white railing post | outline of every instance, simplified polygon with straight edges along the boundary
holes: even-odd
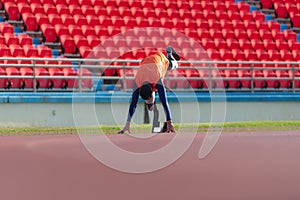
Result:
[[[83,61],[79,61],[81,62],[78,62],[79,63],[78,66],[78,71],[79,69],[78,74],[79,74],[78,79],[79,92],[81,93],[82,91],[82,68],[81,63]]]
[[[125,63],[124,61],[122,65],[123,75],[124,73],[123,80],[123,90],[125,93],[127,88],[126,83],[126,68]]]
[[[37,85],[36,70],[36,60],[33,60],[33,90],[36,94],[37,90]]]

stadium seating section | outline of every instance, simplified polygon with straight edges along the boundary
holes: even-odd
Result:
[[[155,0],[151,1],[145,0],[0,0],[0,8],[4,14],[0,19],[0,57],[28,57],[51,58],[77,57],[86,58],[98,47],[97,57],[131,59],[140,59],[167,45],[173,45],[187,61],[190,57],[196,60],[207,59],[218,61],[300,61],[300,0],[254,0],[250,1],[218,0]],[[34,84],[39,88],[66,88],[79,87],[74,79],[64,79],[63,76],[76,76],[80,72],[69,68],[61,68],[59,64],[73,65],[72,64],[59,61],[41,61],[37,63],[49,64],[49,68],[37,68],[36,76],[50,76],[54,79],[37,79],[36,83],[25,77],[33,74],[32,69],[27,67],[0,67],[0,75],[8,77],[0,79],[0,88],[32,88]],[[275,64],[271,67],[285,67],[287,70],[260,70],[271,65],[256,65],[260,69],[252,71],[248,70],[236,70],[237,66],[242,68],[249,67],[249,63],[238,65],[228,64],[226,70],[221,70],[219,74],[211,73],[213,77],[221,76],[226,80],[221,82],[215,81],[213,87],[240,88],[250,88],[251,84],[249,78],[254,77],[271,78],[267,80],[256,80],[253,85],[257,88],[291,88],[291,77],[300,77],[300,70],[292,71],[290,65],[280,64]],[[170,82],[168,87],[187,88],[208,88],[207,84],[204,80],[208,76],[207,71],[191,70],[178,70],[169,74],[173,77],[203,77],[203,80],[189,80],[189,87],[184,81]],[[159,31],[150,31],[156,29],[138,29],[134,31],[133,37],[116,37],[111,40],[107,39],[116,34],[139,27],[160,27]],[[114,68],[104,71],[102,76],[122,76],[125,72]],[[30,61],[8,59],[1,62],[5,64],[30,64]],[[84,88],[91,88],[93,83],[87,80],[82,80]],[[186,42],[179,34],[192,38],[194,42]],[[24,75],[24,80],[9,77],[14,75]],[[79,71],[86,75],[92,75],[91,71]],[[164,30],[174,30],[171,37]],[[105,51],[101,52],[99,45],[106,46]],[[300,88],[300,81],[295,81],[295,87]],[[134,72],[127,70],[127,75],[132,77]],[[203,48],[207,53],[207,57],[203,56]],[[280,19],[285,19],[285,23],[281,23]],[[225,78],[236,78],[229,81]],[[129,80],[127,86],[132,85]],[[276,77],[285,79],[276,80]],[[131,51],[135,49],[143,49],[141,50]]]

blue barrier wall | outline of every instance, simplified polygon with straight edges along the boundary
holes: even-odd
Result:
[[[79,115],[82,125],[101,125],[107,124],[123,126],[126,120],[131,95],[130,93],[116,92],[78,93],[51,93],[47,92],[43,93],[17,92],[2,92],[0,95],[0,127],[24,127],[35,126],[39,127],[52,126],[73,126],[77,125],[74,119],[74,115]],[[300,120],[300,94],[291,92],[257,92],[253,93],[243,92],[229,92],[225,93],[217,92],[211,93],[207,92],[189,93],[177,92],[175,93],[168,93],[168,98],[174,122],[179,123],[213,122],[232,121],[258,121],[265,120],[269,121],[276,120]],[[143,123],[145,111],[143,101],[140,101],[133,119],[133,123]],[[162,107],[158,102],[160,113],[160,122],[165,120],[164,112]],[[149,113],[151,119],[153,113]],[[95,119],[89,119],[94,116]]]

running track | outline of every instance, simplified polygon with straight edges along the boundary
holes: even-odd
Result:
[[[201,160],[197,156],[204,137],[203,133],[198,133],[193,143],[189,149],[181,158],[171,165],[161,170],[145,174],[131,174],[119,172],[104,165],[91,156],[82,144],[78,135],[60,136],[48,136],[0,137],[0,199],[7,200],[147,200],[232,200],[300,200],[300,131],[266,131],[264,132],[227,132],[223,133],[213,151],[205,158]],[[139,149],[147,151],[152,148],[162,146],[171,140],[173,135],[158,135],[152,140],[139,140],[134,142],[125,135],[111,135],[111,139],[125,148]]]

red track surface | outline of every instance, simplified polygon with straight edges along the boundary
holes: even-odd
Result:
[[[95,200],[103,199],[142,200],[150,200],[165,199],[177,200],[189,199],[222,200],[226,199],[235,200],[280,200],[284,199],[293,200],[300,200],[300,135],[299,131],[271,131],[273,132],[223,133],[213,151],[205,158],[201,160],[197,156],[205,134],[199,133],[188,151],[178,160],[170,166],[155,172],[144,174],[128,174],[117,171],[105,166],[90,155],[82,144],[78,136],[0,137],[0,199],[7,200]],[[145,150],[161,146],[172,139],[172,135],[157,135],[154,140],[144,141],[138,140],[134,142],[125,135],[110,136],[114,142],[126,148],[126,144],[130,148],[145,148]]]

